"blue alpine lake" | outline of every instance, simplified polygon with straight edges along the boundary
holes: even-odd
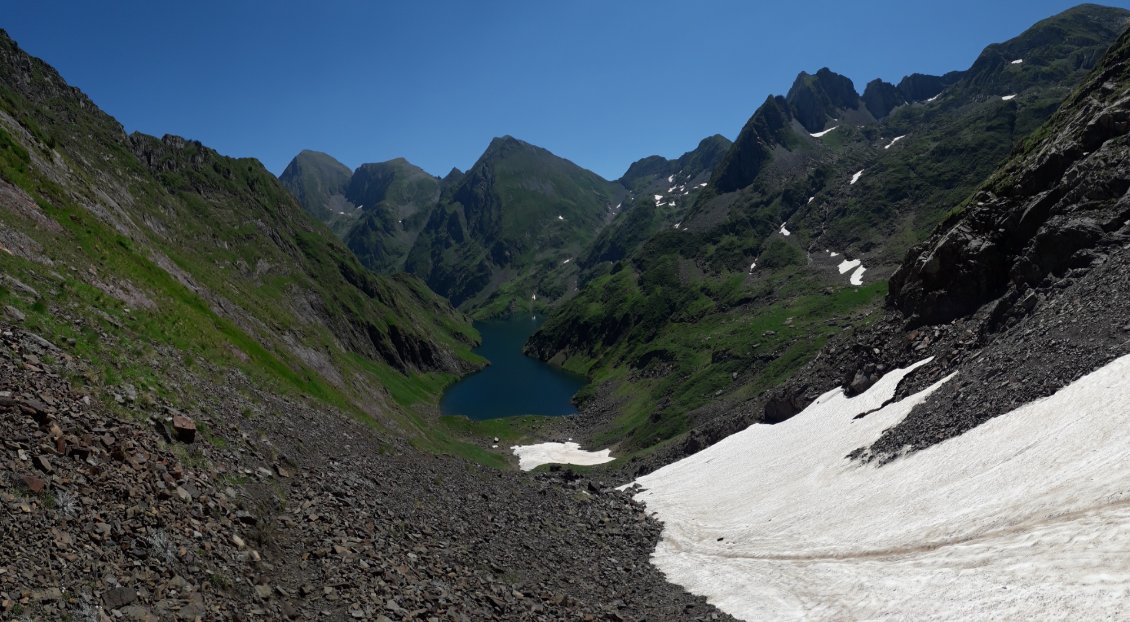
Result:
[[[491,362],[488,367],[459,381],[447,390],[441,400],[441,409],[444,415],[461,415],[475,420],[524,415],[559,416],[573,414],[577,411],[569,400],[586,382],[585,378],[554,367],[522,354],[522,346],[544,321],[534,316],[524,315],[507,319],[476,322],[475,327],[481,334],[482,344],[473,351]]]

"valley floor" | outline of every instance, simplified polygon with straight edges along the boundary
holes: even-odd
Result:
[[[839,389],[826,393],[799,415],[776,426],[755,425],[703,451],[637,480],[643,490],[636,495],[664,524],[663,538],[652,560],[674,582],[743,620],[825,619],[934,620],[975,619],[1115,619],[1123,616],[1130,597],[1130,462],[1130,356],[1124,356],[1047,397],[996,418],[960,436],[877,467],[847,459],[849,453],[870,443],[953,376],[901,401],[891,402],[901,378],[928,361],[889,374],[867,392],[849,400]]]

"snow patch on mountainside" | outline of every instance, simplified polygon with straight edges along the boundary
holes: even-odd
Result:
[[[888,150],[901,140],[907,136],[905,135],[901,135],[896,137],[888,144],[883,149]]]
[[[840,126],[833,126],[833,127],[826,129],[822,131],[810,134],[811,136],[816,138],[820,138],[837,129]]]
[[[522,446],[512,446],[511,450],[519,459],[519,466],[521,470],[528,471],[544,464],[555,464],[594,465],[608,462],[614,459],[611,455],[611,448],[598,451],[586,451],[581,449],[579,444],[575,442],[547,442],[538,444]]]
[[[1124,356],[1047,397],[990,420],[965,434],[878,467],[849,461],[847,453],[867,446],[950,378],[914,395],[888,405],[901,378],[927,361],[889,373],[864,394],[848,399],[839,388],[826,393],[795,417],[776,425],[754,425],[698,453],[637,480],[644,490],[636,495],[664,524],[663,536],[651,560],[669,579],[745,620],[893,620],[1012,619],[1120,619],[1130,594],[1130,488],[1130,356]]]
[[[865,170],[860,170],[853,175],[848,185],[853,185],[859,181],[863,174]]]

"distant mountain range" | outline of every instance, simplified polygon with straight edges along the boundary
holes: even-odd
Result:
[[[477,162],[465,173],[455,170],[443,179],[433,177],[402,159],[366,165],[343,177],[344,166],[324,154],[303,151],[288,166],[280,178],[310,213],[334,229],[356,255],[372,269],[387,272],[404,270],[421,276],[430,287],[466,309],[502,312],[517,304],[542,306],[566,293],[573,269],[568,265],[615,214],[628,191],[543,149],[508,136],[494,139]]]
[[[643,449],[681,435],[737,404],[751,404],[772,420],[793,409],[770,401],[767,391],[816,354],[829,337],[864,323],[886,294],[886,282],[910,248],[967,201],[979,184],[1050,117],[1124,29],[1130,12],[1086,4],[1040,22],[1011,40],[987,46],[969,68],[941,75],[912,74],[893,84],[874,79],[859,93],[852,81],[828,68],[800,73],[787,93],[768,97],[732,141],[713,135],[676,160],[653,156],[634,162],[619,180],[609,182],[544,150],[508,137],[494,140],[472,170],[437,180],[406,164],[364,165],[345,183],[342,168],[301,153],[283,175],[283,181],[310,212],[334,228],[366,265],[385,272],[404,270],[417,275],[460,308],[481,317],[505,314],[515,309],[549,311],[550,319],[528,344],[528,352],[596,379],[580,400],[605,404],[627,377],[634,388],[597,440],[628,440],[628,448]],[[381,192],[362,198],[355,180],[374,165],[393,169],[381,179],[405,181],[413,174],[418,190],[391,202]]]
[[[624,253],[623,249],[675,222],[690,208],[732,143],[717,134],[702,141],[697,148],[673,160],[654,155],[633,163],[621,179],[611,182],[543,149],[509,136],[495,139],[466,174],[456,169],[440,180],[403,159],[363,165],[353,172],[327,154],[305,150],[290,162],[279,179],[311,215],[328,225],[368,268],[389,274],[404,270],[422,277],[430,287],[464,309],[483,315],[504,314],[515,308],[540,309],[575,292],[580,267]],[[635,204],[642,206],[628,218],[615,217]]]
[[[1086,4],[1043,21],[1008,42],[987,46],[970,68],[939,77],[915,74],[894,85],[872,81],[860,96],[849,79],[828,69],[800,74],[786,96],[771,96],[757,109],[714,170],[708,184],[679,222],[595,258],[580,275],[579,294],[560,305],[527,346],[531,353],[597,379],[582,399],[605,405],[628,378],[634,390],[607,420],[603,442],[627,438],[628,447],[646,448],[683,434],[724,412],[747,408],[773,421],[796,410],[771,400],[769,389],[819,352],[822,345],[841,331],[867,324],[886,293],[886,282],[910,248],[952,212],[969,202],[974,190],[1038,129],[1095,65],[1126,26],[1130,12]],[[610,228],[643,218],[641,212],[626,211]]]

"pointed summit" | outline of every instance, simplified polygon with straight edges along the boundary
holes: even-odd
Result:
[[[367,209],[387,200],[398,206],[412,205],[415,209],[435,201],[438,197],[439,180],[403,158],[396,158],[385,162],[363,164],[354,172],[346,190],[346,195],[350,201]],[[407,214],[399,214],[403,217]]]
[[[511,303],[512,288],[500,288],[506,280],[524,283],[512,291],[536,291],[551,299],[568,291],[541,268],[551,261],[555,266],[564,258],[577,256],[604,224],[610,208],[621,201],[625,189],[547,150],[507,135],[493,139],[478,160],[467,172],[446,182],[438,208],[433,210],[405,260],[404,269],[423,278],[431,288],[466,308],[481,306],[498,294],[504,308]]]
[[[305,210],[319,220],[325,221],[332,216],[331,204],[333,197],[342,195],[350,179],[351,173],[350,169],[328,154],[310,150],[304,150],[292,159],[278,179],[298,201]]]
[[[770,96],[748,121],[715,170],[711,185],[719,192],[733,192],[751,184],[764,163],[769,160],[773,146],[792,142],[790,136],[795,134],[790,127],[794,118],[786,99],[779,96]]]

